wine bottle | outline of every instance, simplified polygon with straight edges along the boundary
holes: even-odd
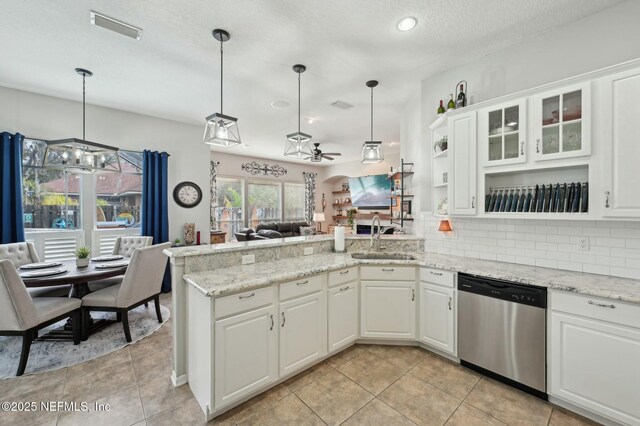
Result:
[[[438,115],[444,113],[445,111],[445,109],[443,105],[443,100],[440,100],[438,110],[437,108],[437,113]]]
[[[456,108],[456,105],[453,99],[453,94],[450,94],[450,99],[448,102],[447,106],[447,110],[452,110]]]
[[[461,108],[466,106],[467,104],[467,98],[465,93],[464,92],[464,84],[460,84],[460,91],[457,97],[455,106],[457,107],[455,108]]]

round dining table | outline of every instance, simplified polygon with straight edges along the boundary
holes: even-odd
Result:
[[[36,270],[20,270],[19,272],[26,287],[30,288],[72,285],[69,296],[80,299],[91,292],[89,285],[90,282],[97,281],[122,275],[126,272],[128,265],[106,268],[99,268],[98,265],[105,265],[111,262],[91,261],[87,267],[77,267],[75,260],[59,261],[63,264],[48,269],[67,269],[67,272],[41,277],[31,277],[21,275],[28,272],[33,272]],[[65,326],[59,329],[53,330],[46,335],[39,337],[42,339],[72,339],[70,319]],[[89,334],[93,334],[114,322],[102,319],[97,321],[90,319],[90,327]],[[126,258],[112,263],[114,263],[129,259]],[[37,271],[44,271],[47,269],[40,269]]]

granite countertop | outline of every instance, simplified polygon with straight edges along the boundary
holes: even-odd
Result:
[[[183,275],[184,279],[204,294],[211,297],[219,297],[272,285],[272,284],[296,279],[320,273],[358,265],[381,265],[422,266],[477,275],[531,285],[640,304],[640,280],[584,273],[484,260],[427,253],[412,253],[418,260],[383,260],[353,259],[350,254],[321,253],[307,256],[279,260],[273,262],[234,266],[221,271],[205,271]]]

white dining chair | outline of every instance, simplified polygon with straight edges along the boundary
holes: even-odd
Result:
[[[112,255],[120,255],[131,258],[135,249],[151,246],[153,242],[153,237],[143,236],[122,236],[116,238],[113,250],[112,251]],[[91,291],[97,291],[114,285],[121,284],[123,278],[122,276],[118,276],[88,283]]]
[[[81,310],[81,300],[73,298],[51,297],[42,297],[32,298],[28,292],[13,263],[9,260],[4,259],[0,261],[0,336],[22,336],[22,350],[17,371],[17,376],[21,376],[25,371],[32,341],[37,337],[37,332],[43,328],[69,317],[72,319],[73,341],[77,346],[81,340]]]

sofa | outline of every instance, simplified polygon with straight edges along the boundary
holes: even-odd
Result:
[[[301,235],[300,228],[309,226],[308,222],[276,222],[274,223],[269,223],[259,224],[255,229],[249,228],[245,228],[235,233],[237,241],[246,241],[262,239],[287,238]]]

